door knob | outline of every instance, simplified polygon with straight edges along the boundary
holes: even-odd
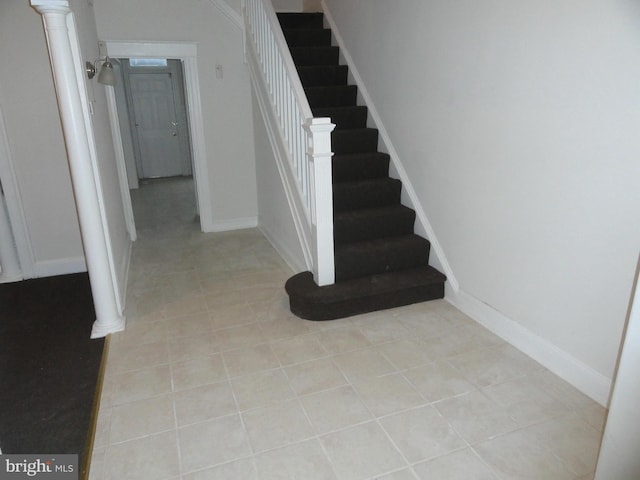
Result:
[[[173,131],[175,132],[172,132],[172,136],[177,136],[177,132]]]

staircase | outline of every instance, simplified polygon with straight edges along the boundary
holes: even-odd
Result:
[[[389,155],[378,151],[378,130],[367,127],[368,107],[357,105],[357,86],[347,84],[348,66],[339,65],[339,48],[331,45],[331,31],[324,28],[323,13],[279,13],[278,18],[312,110],[314,117],[330,117],[337,126],[331,135],[333,153],[332,167],[335,261],[335,284],[319,287],[310,272],[299,273],[286,282],[285,288],[290,298],[290,310],[299,317],[312,320],[334,319],[444,297],[445,276],[428,265],[430,242],[414,233],[415,211],[401,204],[401,181],[389,177]]]

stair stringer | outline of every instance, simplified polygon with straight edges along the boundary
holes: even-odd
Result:
[[[236,27],[241,30],[243,29],[243,22],[241,14],[239,13],[224,0],[209,0],[210,3],[216,8]]]
[[[261,74],[260,64],[252,43],[247,41],[245,45],[247,62],[253,87],[272,149],[283,188],[292,217],[304,259],[305,264],[303,269],[288,252],[283,251],[278,240],[274,236],[274,232],[267,232],[270,242],[286,262],[296,271],[304,269],[311,270],[313,265],[313,234],[310,221],[307,216],[302,194],[295,173],[291,167],[292,163],[283,133],[278,127],[279,121],[275,112],[271,105],[271,101],[266,88],[266,84]]]
[[[331,29],[334,40],[340,49],[340,53],[344,61],[348,66],[350,75],[358,88],[358,94],[368,109],[370,119],[379,133],[380,150],[390,155],[390,167],[401,181],[403,186],[402,197],[402,203],[414,209],[416,213],[415,231],[429,240],[431,244],[431,251],[434,255],[430,257],[429,263],[436,268],[444,272],[447,278],[448,287],[457,293],[459,289],[459,284],[432,227],[398,155],[376,109],[373,101],[367,90],[339,31],[336,23],[324,0],[321,3],[325,20]]]

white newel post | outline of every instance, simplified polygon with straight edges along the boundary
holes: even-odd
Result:
[[[92,338],[103,337],[110,333],[123,330],[125,322],[117,307],[115,290],[112,279],[105,234],[95,176],[92,165],[90,148],[81,99],[81,91],[76,72],[77,67],[74,61],[67,19],[70,12],[68,0],[31,0],[31,5],[42,15],[53,73],[65,141],[81,231],[84,250],[92,291],[96,316],[91,335]]]
[[[307,155],[310,167],[310,185],[313,241],[314,245],[313,274],[315,282],[321,287],[335,283],[334,249],[333,228],[332,170],[331,161],[333,154],[331,150],[331,133],[335,127],[328,118],[312,118],[307,121],[304,126],[308,133]]]

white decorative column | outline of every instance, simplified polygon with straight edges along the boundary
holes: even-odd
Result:
[[[77,69],[84,69],[84,62],[80,59],[74,62],[68,18],[71,13],[68,0],[31,0],[31,5],[42,15],[47,41],[67,152],[83,244],[97,318],[93,326],[91,337],[96,338],[124,329],[124,318],[118,310],[105,233],[96,177],[91,157],[90,141],[85,123],[85,112],[82,104],[81,89],[78,82]],[[77,32],[71,32],[75,39]]]
[[[315,283],[320,286],[335,284],[335,267],[333,229],[332,167],[331,162],[333,154],[331,150],[331,133],[335,127],[328,118],[311,118],[304,126],[308,133],[307,155],[310,166],[311,210],[312,214],[313,256],[313,274]]]

